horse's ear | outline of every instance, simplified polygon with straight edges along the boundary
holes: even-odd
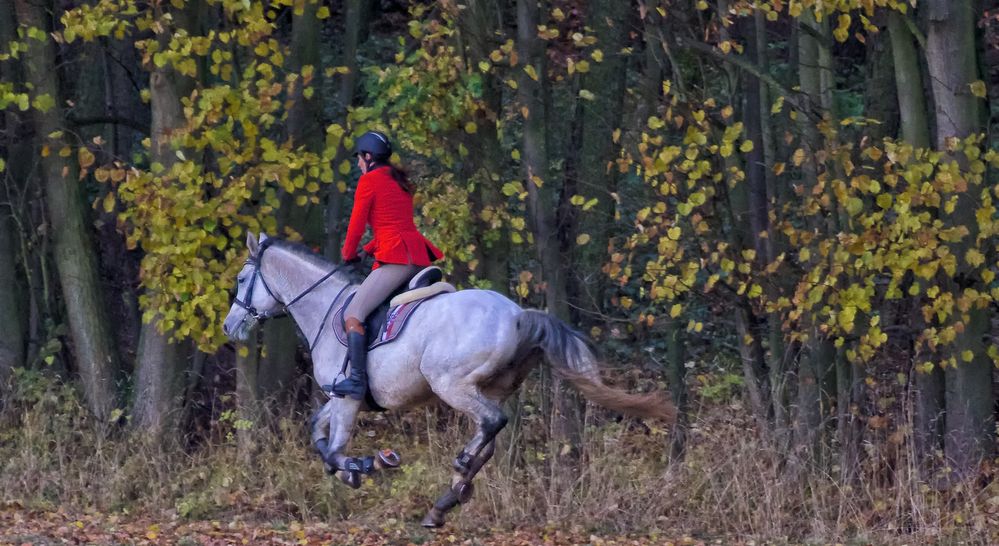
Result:
[[[247,237],[246,243],[250,253],[250,256],[256,256],[258,249],[258,241],[256,237],[252,232],[248,232]]]
[[[261,243],[261,244],[269,238],[265,233],[261,232],[259,235],[259,243]]]

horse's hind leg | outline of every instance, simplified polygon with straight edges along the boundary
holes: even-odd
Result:
[[[459,503],[468,501],[473,491],[472,480],[481,468],[491,457],[495,449],[494,439],[506,424],[508,420],[497,403],[487,398],[481,392],[468,390],[456,392],[457,388],[437,393],[440,398],[454,408],[468,415],[475,422],[476,432],[471,440],[458,455],[454,462],[455,475],[451,486],[438,500],[422,522],[425,527],[437,527],[443,525],[445,514]]]
[[[458,386],[438,392],[435,388],[435,393],[448,405],[471,418],[476,428],[475,434],[458,455],[454,462],[455,470],[466,476],[473,461],[507,424],[508,419],[501,409],[498,403],[486,397],[478,390],[464,389]]]
[[[426,527],[439,527],[443,525],[446,513],[458,505],[469,501],[474,491],[472,480],[493,455],[495,451],[495,441],[490,441],[477,456],[472,459],[466,472],[457,472],[453,475],[451,485],[435,503],[423,520],[422,525]]]

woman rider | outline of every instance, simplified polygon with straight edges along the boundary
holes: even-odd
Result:
[[[413,219],[413,186],[402,169],[390,163],[392,146],[384,133],[370,131],[358,138],[355,147],[357,164],[362,174],[358,182],[348,229],[342,251],[342,257],[345,262],[359,261],[357,247],[367,225],[371,226],[374,238],[362,249],[375,259],[371,274],[361,284],[344,313],[351,370],[349,377],[333,386],[332,394],[360,400],[364,398],[367,388],[367,343],[364,326],[365,318],[393,292],[422,269],[443,256],[442,252],[422,235],[416,228]]]

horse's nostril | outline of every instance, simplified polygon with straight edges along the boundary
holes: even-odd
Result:
[[[227,335],[229,334],[228,330],[228,326],[224,324],[222,328],[225,335]]]

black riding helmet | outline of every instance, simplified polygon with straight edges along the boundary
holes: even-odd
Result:
[[[383,133],[376,131],[368,131],[359,137],[355,142],[354,154],[358,155],[362,153],[370,153],[375,161],[383,161],[388,160],[392,153],[392,146],[387,136]]]

